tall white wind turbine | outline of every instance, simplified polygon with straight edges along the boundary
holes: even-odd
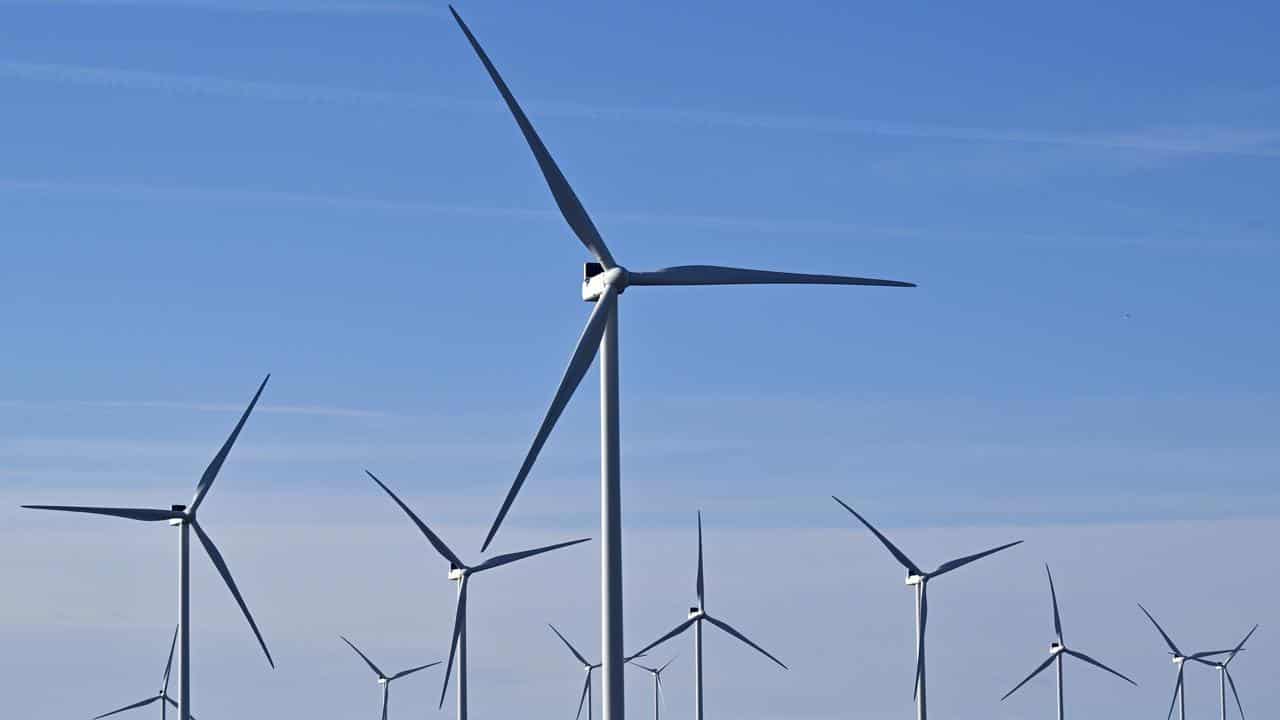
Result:
[[[621,720],[624,716],[624,661],[621,526],[621,477],[618,378],[618,298],[628,287],[645,286],[751,285],[758,284],[856,285],[912,287],[912,283],[836,275],[801,274],[705,265],[680,266],[645,272],[630,271],[617,262],[583,206],[498,71],[463,20],[451,6],[451,12],[503,98],[522,133],[567,224],[596,261],[585,264],[582,299],[595,304],[558,387],[481,549],[487,548],[495,536],[560,415],[596,357],[600,355],[601,409],[601,519],[603,707],[605,720]]]
[[[190,670],[190,616],[189,549],[190,531],[194,531],[240,608],[270,665],[274,668],[274,663],[260,632],[219,550],[197,520],[197,511],[207,495],[250,414],[258,401],[270,376],[263,381],[228,438],[205,470],[198,483],[196,493],[189,506],[175,505],[168,509],[70,506],[36,505],[23,505],[24,508],[104,515],[146,522],[166,521],[179,529],[179,636],[178,647],[179,669],[179,720],[191,719]]]
[[[340,636],[343,641],[358,655],[377,676],[377,681],[382,689],[382,705],[381,716],[382,720],[388,720],[389,689],[391,682],[420,671],[441,664],[440,661],[430,663],[414,667],[389,675],[385,673],[354,644],[344,636]]]
[[[130,710],[143,707],[156,702],[160,702],[162,720],[166,719],[168,705],[173,705],[176,709],[178,702],[168,695],[168,690],[175,649],[178,637],[178,629],[176,626],[164,673],[161,689],[157,694],[138,702],[133,703],[109,712],[97,716],[92,720],[98,720]]]
[[[1051,665],[1056,663],[1057,689],[1057,719],[1064,720],[1063,665],[1064,656],[1069,656],[1102,669],[1136,686],[1138,684],[1126,676],[1094,659],[1065,645],[1060,614],[1051,573],[1047,564],[1046,565],[1052,603],[1054,628],[1056,639],[1050,646],[1048,658],[1029,675],[1001,698],[1002,701],[1013,695],[1016,691]]]
[[[581,716],[584,704],[586,705],[589,720],[593,717],[592,672],[602,665],[599,663],[592,663],[585,658],[554,625],[548,624],[552,630],[581,664],[585,676],[575,720]]]
[[[468,584],[472,575],[499,567],[526,558],[588,541],[589,537],[507,554],[494,556],[474,566],[467,565],[388,487],[366,469],[366,473],[398,505],[418,528],[437,552],[450,564],[448,579],[457,583],[457,603],[449,653],[438,707],[442,707],[456,656],[457,662],[457,680],[456,695],[458,720],[466,720],[468,712],[467,655],[467,620],[466,616]]]
[[[676,658],[673,657],[659,667],[651,667],[632,661],[632,665],[646,672],[652,677],[654,684],[654,720],[660,720],[660,713],[663,701],[663,696],[661,678],[662,673],[667,669]]]
[[[1186,720],[1185,705],[1185,685],[1184,674],[1187,661],[1196,661],[1218,655],[1229,654],[1230,650],[1209,651],[1187,654],[1180,650],[1147,609],[1139,603],[1139,607],[1155,627],[1168,646],[1173,664],[1177,666],[1177,677],[1173,696],[1167,716],[1172,717],[1174,707],[1178,707],[1180,720]]]
[[[655,647],[681,634],[692,627],[694,631],[695,720],[702,720],[704,705],[703,680],[703,622],[709,623],[754,649],[784,669],[789,669],[780,660],[725,622],[707,613],[705,605],[705,589],[703,563],[701,515],[699,511],[698,516],[698,553],[696,586],[697,606],[689,609],[688,619],[677,626],[672,630],[646,646],[636,653],[634,657],[642,656]]]
[[[975,561],[1019,544],[1021,540],[1005,544],[982,552],[945,562],[931,572],[924,572],[863,517],[840,499],[832,495],[834,500],[852,514],[873,533],[907,571],[906,585],[914,587],[916,599],[916,660],[915,693],[918,720],[927,720],[925,657],[925,636],[928,612],[927,585],[929,581]]]
[[[1228,655],[1225,659],[1217,660],[1209,660],[1202,658],[1194,658],[1196,662],[1213,667],[1219,671],[1221,720],[1227,720],[1227,706],[1226,689],[1229,684],[1240,714],[1241,720],[1245,717],[1242,704],[1235,684],[1229,670],[1228,666],[1243,649],[1249,639],[1260,626],[1255,625],[1234,649]]]

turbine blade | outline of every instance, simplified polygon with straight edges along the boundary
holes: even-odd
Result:
[[[466,568],[466,566],[456,554],[386,485],[378,478],[366,469],[366,474],[390,496],[393,500],[408,516],[426,537],[430,543],[442,557],[458,568]]]
[[[395,680],[412,674],[441,664],[441,661],[437,661],[426,664],[401,671],[390,677],[389,680]]]
[[[704,574],[703,547],[701,514],[699,509],[697,516],[698,530],[698,549],[696,591],[699,609],[705,610],[705,595]]]
[[[185,517],[181,511],[141,508],[129,508],[49,505],[22,505],[26,509],[47,510],[111,516],[147,522],[165,521]]]
[[[1178,656],[1182,656],[1181,652],[1173,642],[1169,636],[1154,618],[1141,603],[1138,603],[1141,610],[1146,615],[1165,641],[1171,651]]]
[[[561,414],[595,358],[612,309],[616,301],[617,294],[613,286],[608,286],[597,301],[590,315],[564,373],[560,384],[542,421],[513,483],[506,496],[482,546],[482,552],[488,548],[526,479],[537,457]]]
[[[190,505],[189,512],[195,513],[210,489],[216,477],[249,416],[253,410],[270,378],[269,373],[263,380],[246,409],[223,445],[205,470],[198,484],[196,493]]]
[[[661,705],[665,707],[665,695],[662,688],[661,677],[660,673],[655,675],[655,683],[659,701]]]
[[[1022,539],[978,553],[946,562],[939,566],[930,576],[936,577],[954,570],[988,556],[1022,543]]]
[[[678,625],[672,630],[646,646],[634,656],[639,656],[670,639],[680,634],[686,630],[696,622],[698,618],[691,618]]]
[[[518,552],[495,556],[490,558],[473,569],[472,573],[488,570],[526,558],[589,541],[591,538],[582,538],[574,540],[562,542],[547,546]]]
[[[1197,659],[1218,655],[1230,654],[1233,650],[1219,650],[1213,651],[1198,652],[1188,656],[1188,659],[1196,660]]]
[[[879,531],[841,499],[833,495],[832,498],[854,516],[871,531],[909,573],[918,575],[923,574],[911,560]]]
[[[571,652],[582,664],[587,666],[592,665],[565,637],[554,625],[549,623],[549,626]]]
[[[1004,701],[1031,680],[1050,666],[1054,662],[1055,657],[1051,655],[1011,690],[1001,697],[1001,701]]]
[[[463,575],[461,581],[461,587],[459,592],[450,648],[445,670],[438,708],[442,708],[447,690],[462,627],[465,622],[468,575]]]
[[[1184,666],[1180,665],[1179,666],[1173,697],[1167,715],[1167,720],[1171,719],[1173,710],[1178,700],[1180,691],[1183,685],[1183,674]]]
[[[120,708],[107,713],[97,716],[92,720],[98,720],[123,712],[137,708],[146,706],[161,699],[158,695]]]
[[[388,720],[389,689],[389,680],[383,687],[382,711],[381,720]]]
[[[616,263],[586,211],[499,73],[468,27],[451,5],[450,11],[496,86],[517,123],[532,152],[562,214],[566,221],[583,244],[606,268],[613,268]]]
[[[180,626],[175,626],[175,631],[171,642],[171,646],[166,664],[166,668],[164,673],[162,689],[162,695],[167,694],[171,674],[171,670]]]
[[[197,522],[192,521],[191,525],[204,548],[236,601],[259,643],[271,667],[274,668],[274,662],[260,631],[235,583],[221,554],[211,539]]]
[[[708,615],[703,615],[707,621],[751,647],[767,657],[784,669],[789,668],[777,658],[725,622]]]
[[[1224,672],[1237,704],[1238,709],[1242,720],[1245,718],[1245,713],[1233,679],[1229,671],[1224,668]]]
[[[356,646],[344,636],[339,637],[358,654],[375,674],[380,678],[388,677]]]
[[[1083,653],[1069,649],[1064,649],[1064,652],[1069,655],[1106,671],[1128,682],[1136,687],[1137,683],[1123,674],[1111,668],[1091,657]]]
[[[678,656],[674,656],[659,668],[655,671],[660,674],[662,672],[670,665],[671,665]]]
[[[1229,658],[1224,662],[1224,666],[1231,662],[1239,652],[1243,650],[1247,642],[1260,626],[1255,624],[1251,630],[1246,635],[1231,653]]]
[[[586,679],[584,682],[579,704],[577,712],[575,716],[575,720],[580,719],[590,686],[590,676],[589,672]]]
[[[915,283],[870,278],[836,275],[791,273],[709,265],[688,265],[660,269],[656,271],[629,273],[629,285],[664,286],[792,284],[821,285],[847,285],[905,287],[915,287]]]
[[[1064,641],[1059,609],[1052,576],[1047,562],[1045,566],[1050,587],[1053,609],[1053,613],[1054,627],[1058,642],[1061,645]]]

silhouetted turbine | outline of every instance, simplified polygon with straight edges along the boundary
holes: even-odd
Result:
[[[262,382],[228,438],[205,470],[198,483],[195,495],[189,506],[174,505],[169,509],[39,505],[24,505],[25,508],[112,516],[144,522],[165,521],[180,528],[179,581],[179,635],[178,648],[179,670],[179,719],[185,720],[191,716],[190,687],[190,629],[189,536],[192,529],[239,606],[269,663],[274,669],[274,663],[261,634],[229,571],[224,559],[212,540],[197,521],[197,511],[209,492],[222,466],[269,380],[269,374]]]
[[[1057,719],[1064,720],[1063,657],[1070,656],[1104,670],[1136,686],[1138,684],[1121,673],[1082,653],[1069,648],[1065,645],[1060,614],[1051,573],[1047,563],[1045,567],[1048,578],[1052,603],[1054,628],[1056,639],[1050,646],[1049,657],[1029,675],[1000,699],[1004,701],[1033,678],[1049,667],[1050,664],[1056,664],[1057,688]]]
[[[927,626],[928,606],[927,583],[931,580],[985,557],[1020,544],[1021,540],[1005,544],[982,552],[945,562],[931,572],[923,571],[862,516],[837,497],[832,496],[834,500],[852,514],[869,530],[873,533],[907,571],[906,584],[914,587],[916,596],[916,670],[914,686],[918,720],[926,720],[927,716],[925,673],[925,634]]]
[[[442,663],[438,661],[411,668],[389,675],[385,673],[353,643],[343,635],[339,637],[358,655],[377,676],[377,682],[382,688],[382,705],[381,716],[382,720],[388,720],[389,687],[392,681]]]
[[[439,707],[443,706],[451,671],[456,657],[458,669],[457,682],[457,720],[467,720],[467,672],[466,627],[467,589],[471,575],[502,566],[523,559],[561,548],[586,542],[590,537],[508,554],[494,556],[474,566],[467,565],[386,485],[366,469],[366,474],[396,503],[419,529],[439,555],[450,563],[448,578],[457,584],[458,597],[449,653],[440,696]]]

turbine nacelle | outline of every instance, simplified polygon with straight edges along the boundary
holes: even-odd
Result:
[[[582,290],[582,297],[584,301],[591,302],[598,300],[608,286],[613,285],[620,294],[627,286],[629,279],[629,273],[623,268],[616,266],[606,270],[602,264],[593,262],[584,263],[584,276]]]
[[[458,566],[451,564],[448,574],[448,579],[454,581],[460,581],[468,574],[468,568]]]
[[[905,585],[910,586],[922,585],[927,581],[928,577],[927,575],[919,574],[909,574],[905,580]]]
[[[705,615],[705,611],[703,609],[696,607],[689,608],[688,617],[690,619],[695,619],[703,617]]]
[[[1050,645],[1050,655],[1058,655],[1066,650],[1065,646],[1057,642],[1052,642]]]
[[[169,526],[180,526],[187,521],[186,517],[181,518],[173,518],[168,521]],[[185,505],[171,505],[171,510],[177,513],[181,513],[185,516],[187,508]]]

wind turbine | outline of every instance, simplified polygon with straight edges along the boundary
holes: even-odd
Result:
[[[587,708],[588,720],[592,719],[593,713],[592,672],[601,666],[600,663],[591,663],[576,649],[553,624],[548,625],[573,655],[582,665],[585,677],[579,704],[575,720],[581,716],[584,702]]]
[[[1049,657],[1021,682],[1001,698],[1002,701],[1008,698],[1024,685],[1051,665],[1056,663],[1057,687],[1057,719],[1064,720],[1063,682],[1063,656],[1070,656],[1100,668],[1136,686],[1138,684],[1121,673],[1082,653],[1066,647],[1063,637],[1062,624],[1051,572],[1046,564],[1053,609],[1053,618],[1056,641],[1050,644]]]
[[[862,516],[837,497],[832,496],[834,500],[852,514],[873,533],[907,571],[906,585],[914,587],[916,599],[916,657],[915,696],[918,720],[927,720],[925,670],[925,635],[928,614],[927,583],[931,580],[980,559],[1019,544],[1021,540],[1009,543],[978,553],[951,560],[940,565],[932,572],[924,572]]]
[[[1217,661],[1211,661],[1201,658],[1195,658],[1196,662],[1214,667],[1219,671],[1221,712],[1221,719],[1226,720],[1227,714],[1226,687],[1229,683],[1242,720],[1244,719],[1244,711],[1233,679],[1227,667],[1244,648],[1245,644],[1259,626],[1255,625],[1238,645],[1231,651],[1225,660]]]
[[[466,625],[467,589],[469,580],[472,575],[540,554],[588,541],[588,537],[508,554],[494,556],[474,566],[467,565],[388,487],[366,469],[366,474],[405,512],[434,548],[450,565],[448,579],[456,583],[458,597],[450,647],[439,704],[442,708],[456,655],[458,672],[456,693],[457,697],[457,720],[467,720],[467,668]]]
[[[440,664],[438,661],[404,670],[389,676],[379,668],[353,643],[344,636],[339,637],[357,653],[377,676],[377,682],[382,688],[382,709],[381,716],[382,720],[387,720],[388,714],[389,686],[392,681]]]
[[[567,224],[596,261],[585,264],[582,300],[595,303],[557,389],[511,487],[489,531],[482,550],[490,545],[556,422],[596,357],[600,354],[601,412],[601,520],[603,703],[605,720],[621,720],[624,716],[624,664],[619,401],[618,298],[628,287],[779,284],[863,285],[913,287],[912,283],[846,276],[801,274],[705,265],[676,266],[649,272],[631,272],[616,261],[595,225],[500,74],[460,16],[450,7],[453,15],[513,115]]]
[[[691,627],[694,629],[695,714],[695,720],[703,720],[703,674],[702,649],[703,621],[708,622],[764,655],[784,669],[789,669],[781,661],[725,622],[708,614],[705,605],[701,516],[699,511],[698,516],[698,555],[696,589],[698,605],[689,609],[688,619],[663,636],[641,649],[634,657],[639,657],[666,641],[679,635]]]
[[[175,627],[175,632],[173,637],[163,678],[162,686],[159,693],[143,700],[97,716],[92,720],[97,720],[133,709],[143,707],[156,702],[161,702],[162,720],[167,717],[167,706],[170,704],[177,708],[178,703],[167,694],[175,649],[178,637],[178,627]]]
[[[194,531],[242,611],[270,665],[274,668],[274,663],[260,632],[220,552],[197,520],[197,511],[207,495],[250,414],[258,401],[271,375],[267,375],[228,438],[209,464],[198,482],[196,493],[189,506],[173,505],[168,509],[71,506],[35,505],[24,505],[23,508],[104,515],[146,522],[166,521],[171,525],[179,528],[179,639],[178,646],[179,668],[179,720],[186,720],[191,717],[190,683],[190,615],[189,550],[190,530]]]
[[[1178,707],[1180,720],[1186,720],[1184,693],[1185,689],[1184,674],[1186,660],[1196,661],[1213,656],[1231,653],[1231,650],[1208,651],[1190,654],[1185,654],[1180,650],[1147,609],[1139,603],[1139,607],[1155,627],[1169,648],[1172,661],[1178,668],[1174,694],[1167,717],[1172,717],[1174,706]]]
[[[633,661],[631,664],[638,668],[647,672],[652,676],[654,683],[654,720],[660,720],[660,711],[663,698],[661,679],[661,675],[676,658],[674,656],[661,666],[656,668],[643,665]]]

